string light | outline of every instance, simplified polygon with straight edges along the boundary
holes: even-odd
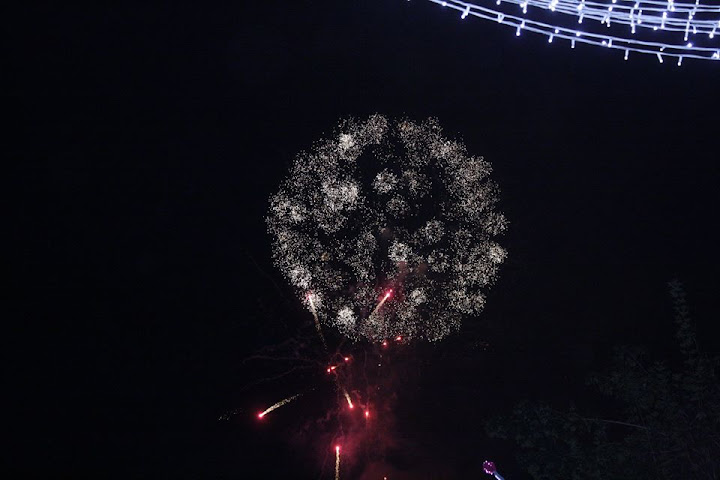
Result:
[[[428,0],[460,12],[463,19],[471,15],[477,18],[493,21],[516,29],[516,36],[520,36],[523,30],[544,35],[550,44],[559,39],[569,40],[573,49],[576,40],[581,43],[623,51],[626,61],[630,52],[656,55],[662,64],[664,57],[676,58],[680,66],[684,59],[720,60],[720,45],[713,43],[720,24],[720,5],[701,5],[699,0],[693,3],[679,2],[671,0],[504,0],[493,5],[491,0],[487,2],[488,6],[482,4],[457,0]],[[549,23],[535,19],[532,14],[534,8],[546,11],[542,18],[557,18],[557,23]],[[606,33],[598,30],[598,24],[613,28]],[[572,25],[575,19],[580,26],[586,20],[582,31]],[[624,26],[630,34],[623,35]],[[656,32],[652,37],[645,32]],[[496,6],[502,6],[502,11]]]

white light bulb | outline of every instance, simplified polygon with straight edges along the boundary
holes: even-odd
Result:
[[[648,31],[642,29],[643,13],[641,0],[612,0],[608,3],[587,2],[587,0],[547,0],[544,4],[538,0],[533,0],[533,6],[567,14],[573,14],[572,7],[576,8],[578,24],[583,24],[587,11],[592,24],[598,20],[610,28],[613,21],[630,26],[631,36],[624,35],[616,37],[621,44],[615,45],[609,34],[604,40],[600,34],[592,34],[581,41],[592,45],[623,49],[625,61],[629,59],[629,51],[653,54],[646,49],[651,45],[655,45],[655,52],[659,62],[664,63],[664,52],[667,47],[671,58],[677,58],[680,66],[684,60],[684,56],[720,60],[720,51],[705,49],[695,50],[694,41],[689,41],[689,36],[695,34],[707,34],[710,39],[714,39],[720,27],[720,20],[710,21],[703,19],[693,22],[695,13],[705,16],[710,12],[716,13],[720,11],[718,7],[699,6],[701,1],[696,0],[695,7],[688,3],[673,0],[647,1],[652,11],[646,19],[646,25],[655,31],[660,30],[684,31],[684,45],[677,43],[670,44],[659,38],[653,42],[647,42],[651,39],[638,38],[637,34],[642,35]],[[562,27],[558,24],[513,17],[515,21],[504,22],[506,15],[498,10],[487,9],[466,1],[445,1],[431,0],[435,3],[450,7],[461,12],[461,19],[466,19],[471,13],[476,17],[516,26],[516,36],[520,36],[525,28],[526,21],[531,21],[530,31],[546,35],[548,43],[554,43],[555,37],[571,39],[571,48],[575,48],[575,38],[579,38],[583,32]],[[514,0],[510,3],[520,6],[524,14],[528,13],[530,0]],[[503,0],[496,0],[496,5],[501,5]],[[711,56],[703,56],[702,52],[707,52]],[[679,55],[683,48],[688,50]],[[680,16],[687,13],[685,19]],[[615,10],[616,4],[620,10]]]

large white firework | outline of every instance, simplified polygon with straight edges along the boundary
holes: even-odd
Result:
[[[301,153],[293,162],[289,176],[271,198],[267,225],[272,236],[274,261],[295,289],[304,303],[323,324],[332,326],[354,340],[365,338],[375,341],[396,337],[438,340],[459,328],[462,317],[478,314],[484,307],[486,290],[493,282],[507,252],[492,239],[506,229],[506,218],[496,210],[498,186],[488,178],[492,168],[482,157],[470,156],[462,143],[445,138],[437,121],[432,118],[419,124],[408,120],[392,121],[382,115],[374,115],[363,121],[351,119],[341,122],[333,137],[319,141],[310,152]]]

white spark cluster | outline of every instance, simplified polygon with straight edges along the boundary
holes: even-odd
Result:
[[[470,16],[499,23],[513,28],[518,37],[524,30],[545,36],[550,44],[554,39],[569,41],[571,48],[575,48],[576,42],[624,51],[625,61],[631,52],[655,55],[661,64],[668,57],[676,58],[679,67],[684,58],[711,60],[720,60],[720,46],[716,37],[720,32],[720,5],[701,4],[699,0],[691,3],[668,0],[488,0],[482,2],[470,2],[455,0],[428,0],[434,3],[459,11],[463,20]]]
[[[488,178],[492,168],[483,158],[469,155],[463,144],[444,138],[436,119],[418,123],[407,120],[392,121],[382,115],[374,115],[363,121],[350,120],[342,121],[333,137],[317,142],[312,151],[300,154],[293,162],[289,176],[271,198],[267,226],[272,236],[274,261],[309,309],[316,313],[323,324],[334,327],[350,338],[378,341],[395,336],[439,340],[458,328],[463,317],[478,314],[484,307],[486,290],[493,282],[507,252],[492,239],[506,229],[507,221],[496,209],[498,187]]]

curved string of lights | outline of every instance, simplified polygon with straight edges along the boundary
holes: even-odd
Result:
[[[666,57],[677,59],[678,65],[682,65],[683,59],[720,60],[720,48],[716,35],[720,37],[720,5],[701,5],[698,0],[693,3],[684,3],[671,0],[611,0],[605,1],[571,0],[486,0],[487,5],[454,0],[428,0],[433,3],[459,11],[463,20],[469,16],[492,21],[514,28],[518,37],[524,30],[545,36],[550,44],[557,39],[569,41],[572,49],[579,43],[624,51],[624,59],[628,60],[630,52],[655,55],[661,64]],[[530,8],[542,10],[542,18],[558,18],[558,23],[549,23],[527,15]]]

